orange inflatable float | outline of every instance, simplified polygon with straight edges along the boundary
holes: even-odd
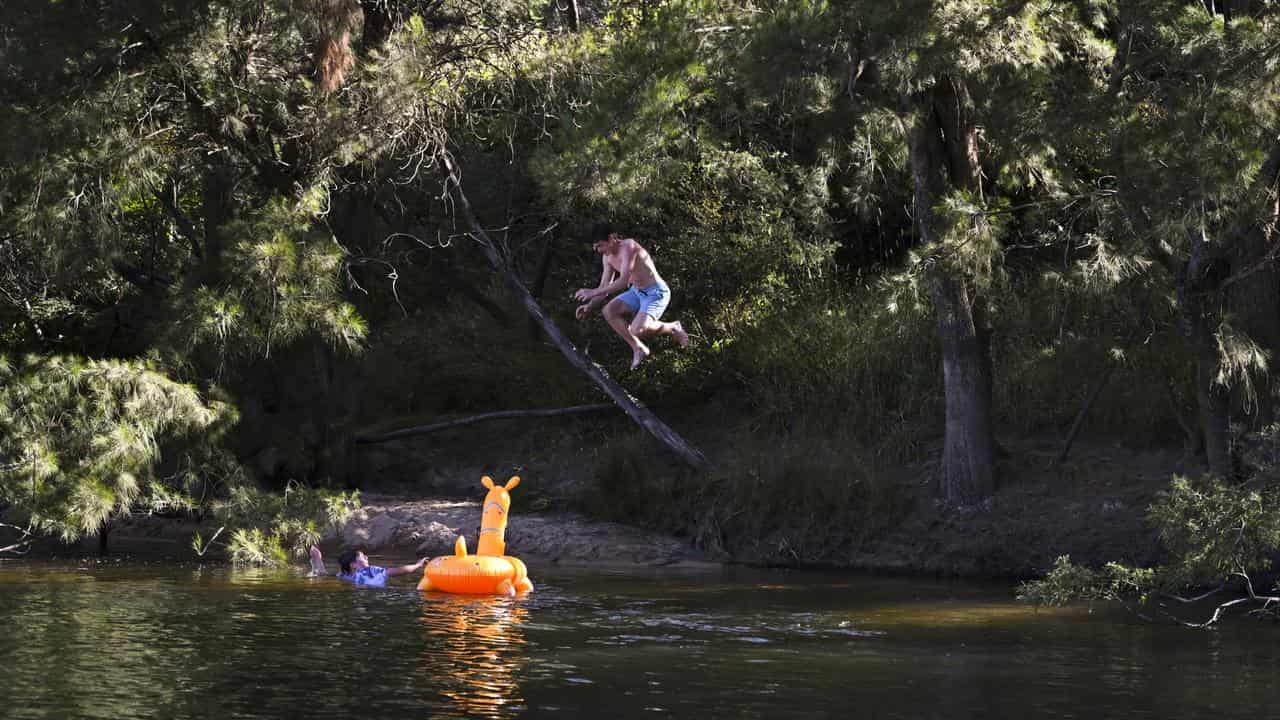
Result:
[[[511,477],[505,486],[495,485],[490,477],[484,476],[481,483],[489,490],[483,505],[481,530],[475,555],[468,555],[464,536],[459,536],[455,542],[455,555],[432,558],[426,566],[418,589],[424,591],[434,590],[460,594],[499,594],[512,595],[531,591],[534,587],[527,575],[527,567],[517,558],[505,555],[505,533],[510,505],[509,490],[513,489],[521,482],[518,476]]]

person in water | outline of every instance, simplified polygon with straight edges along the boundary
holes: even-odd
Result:
[[[364,552],[357,550],[348,550],[339,555],[340,570],[336,577],[359,586],[385,587],[388,578],[411,573],[420,570],[428,559],[423,557],[413,564],[387,568],[371,565]],[[309,548],[312,572],[316,575],[327,575],[320,549],[314,545]]]
[[[585,320],[599,305],[604,304],[603,315],[607,322],[632,350],[631,368],[635,370],[652,352],[641,338],[669,334],[681,348],[689,346],[689,337],[680,322],[661,322],[661,316],[670,302],[671,290],[659,275],[650,253],[634,239],[625,239],[615,232],[607,222],[598,222],[592,227],[590,238],[591,246],[602,258],[602,274],[598,287],[578,289],[573,295],[576,300],[583,302],[574,312],[578,320]],[[627,289],[604,305],[609,295],[625,288]]]

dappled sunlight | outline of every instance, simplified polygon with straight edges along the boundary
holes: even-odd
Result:
[[[855,614],[864,624],[880,629],[901,628],[925,628],[930,629],[983,626],[993,627],[1004,626],[1010,627],[1037,623],[1050,619],[1069,619],[1089,616],[1092,611],[1085,605],[1059,608],[1038,608],[1030,604],[1022,604],[1009,601],[986,603],[917,603],[859,608]]]

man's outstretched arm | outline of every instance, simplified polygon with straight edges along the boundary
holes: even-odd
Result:
[[[428,558],[420,558],[416,563],[395,567],[390,567],[385,570],[388,577],[392,577],[410,573],[420,570]]]

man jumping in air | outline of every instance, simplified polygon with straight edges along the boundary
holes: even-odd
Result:
[[[670,300],[671,291],[659,275],[649,252],[634,239],[623,239],[605,222],[598,222],[591,228],[590,241],[594,250],[602,256],[602,275],[597,288],[581,288],[572,297],[584,303],[575,310],[576,319],[584,320],[614,292],[628,288],[604,306],[603,315],[609,324],[632,350],[632,370],[637,367],[652,353],[640,338],[660,334],[671,335],[681,348],[689,345],[689,338],[679,321],[662,323],[660,319]]]

